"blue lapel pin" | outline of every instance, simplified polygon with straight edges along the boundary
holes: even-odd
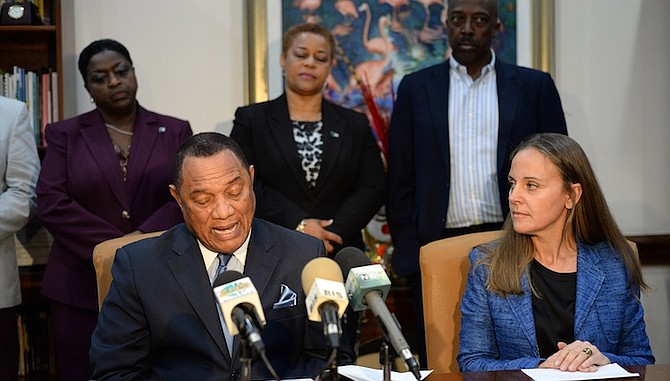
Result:
[[[338,139],[340,135],[339,134],[338,132],[334,131],[330,131],[330,136],[333,138]]]

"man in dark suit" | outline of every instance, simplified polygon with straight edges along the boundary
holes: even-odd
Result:
[[[183,144],[177,155],[171,193],[181,207],[185,222],[171,229],[159,237],[144,240],[118,250],[112,272],[114,281],[100,313],[98,324],[92,339],[91,358],[94,379],[115,380],[119,379],[204,380],[238,379],[241,375],[240,346],[239,335],[234,337],[231,350],[227,349],[226,329],[221,323],[212,286],[219,264],[218,253],[232,254],[227,266],[248,276],[258,291],[267,322],[262,336],[270,363],[281,377],[316,377],[325,366],[326,344],[321,325],[307,320],[301,276],[302,267],[312,259],[326,254],[323,243],[315,238],[254,218],[255,198],[253,191],[254,167],[248,165],[239,146],[226,136],[214,132],[197,134]],[[354,357],[348,337],[342,336],[340,363],[350,363]],[[263,362],[253,361],[251,369],[251,379],[271,378]]]
[[[396,273],[407,277],[413,288],[417,326],[417,343],[422,362],[425,367],[425,351],[419,265],[419,250],[421,246],[438,239],[480,231],[500,229],[509,210],[507,200],[508,189],[509,155],[525,136],[541,132],[567,133],[566,122],[557,90],[549,74],[498,61],[491,49],[492,39],[501,26],[498,16],[498,5],[496,0],[449,0],[446,26],[452,57],[444,63],[433,66],[404,77],[399,87],[390,127],[389,144],[389,197],[386,210],[394,246],[393,268]]]

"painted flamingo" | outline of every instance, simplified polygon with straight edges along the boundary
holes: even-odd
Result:
[[[363,3],[358,7],[359,11],[366,13],[366,18],[362,34],[362,38],[363,44],[367,51],[373,54],[378,54],[382,56],[386,56],[393,50],[393,46],[389,38],[387,31],[387,26],[390,24],[388,18],[384,16],[380,17],[378,21],[378,29],[381,37],[373,38],[369,38],[369,32],[371,20],[371,12],[368,3]]]

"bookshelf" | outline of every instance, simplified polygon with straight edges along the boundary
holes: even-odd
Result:
[[[23,100],[27,103],[35,131],[37,144],[40,149],[44,149],[41,133],[46,123],[61,120],[63,116],[62,71],[61,16],[60,0],[33,0],[40,10],[40,17],[45,25],[0,25],[0,74],[4,74],[0,80],[0,95],[10,87],[7,82],[12,74],[20,77],[12,80],[14,84],[20,83],[25,91],[21,94],[16,90],[3,95]],[[44,84],[49,91],[49,97],[42,97]],[[28,85],[37,80],[33,90],[28,91]],[[30,71],[37,79],[27,79]],[[48,81],[42,78],[43,74],[48,75]],[[28,93],[32,95],[31,100],[27,99]],[[0,0],[0,5],[6,1]]]
[[[40,156],[44,154],[43,131],[45,124],[63,119],[62,65],[61,0],[32,0],[37,5],[43,25],[0,25],[0,94],[26,102],[35,132],[35,138]],[[34,231],[26,233],[32,229],[25,229],[17,235],[17,241],[23,241],[16,247],[22,252],[29,252],[28,261],[19,258],[20,265],[19,270],[23,303],[18,307],[21,349],[20,380],[55,380],[55,364],[53,336],[51,326],[48,302],[40,293],[46,258],[43,254],[48,252],[48,247],[43,247],[48,240],[35,238],[40,226],[32,227]],[[8,78],[12,78],[12,88],[8,83]],[[42,236],[47,234],[45,230],[41,229]],[[6,1],[0,0],[0,6]],[[10,94],[6,89],[13,89]],[[40,247],[35,247],[38,240]],[[25,90],[19,93],[18,88]],[[43,90],[44,85],[48,93]]]

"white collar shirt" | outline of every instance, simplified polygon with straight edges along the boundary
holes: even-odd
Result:
[[[499,112],[495,65],[496,54],[492,52],[491,62],[482,68],[480,76],[474,80],[467,72],[467,68],[456,61],[453,57],[449,59],[449,72],[450,78],[448,110],[449,120],[450,174],[449,199],[445,228],[456,228],[503,221],[498,185],[497,168],[497,147],[499,123]]]

